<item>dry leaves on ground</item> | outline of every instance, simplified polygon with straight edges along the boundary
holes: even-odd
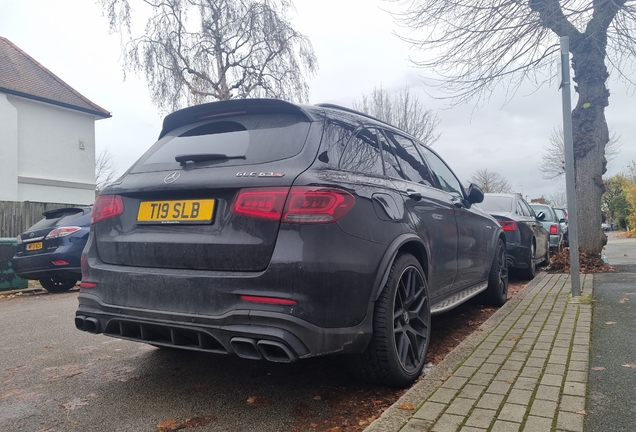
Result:
[[[581,273],[602,273],[615,271],[614,267],[607,264],[601,259],[600,255],[592,255],[585,253],[579,253],[579,265]],[[569,248],[563,248],[561,251],[552,255],[550,265],[547,269],[551,272],[560,273],[568,273],[570,270],[570,253]]]

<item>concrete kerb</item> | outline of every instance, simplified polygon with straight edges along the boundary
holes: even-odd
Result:
[[[446,380],[489,334],[514,310],[524,297],[549,274],[541,271],[537,276],[495,313],[474,332],[463,341],[423,378],[412,387],[377,419],[364,429],[365,432],[395,432],[401,429],[416,411],[408,409],[402,409],[398,407],[411,405],[417,408],[439,387],[443,384]]]

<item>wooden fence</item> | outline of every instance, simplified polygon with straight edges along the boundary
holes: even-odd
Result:
[[[22,202],[0,201],[0,237],[16,237],[37,222],[43,218],[42,213],[49,210],[72,206],[71,204],[63,204],[32,202]]]

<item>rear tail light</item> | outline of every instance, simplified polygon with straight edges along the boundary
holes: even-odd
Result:
[[[355,203],[354,196],[343,190],[328,188],[304,186],[298,186],[290,188],[259,188],[241,190],[234,202],[233,209],[236,214],[296,224],[309,224],[332,223],[342,218],[352,209]]]
[[[45,238],[45,240],[53,239],[61,237],[67,236],[78,231],[82,229],[83,228],[79,227],[73,226],[75,227],[68,227],[58,228],[51,231]]]
[[[270,188],[264,189],[258,188],[241,190],[235,200],[233,207],[234,212],[240,215],[276,221],[281,219],[285,201],[289,191],[286,186],[281,188]]]
[[[550,235],[557,235],[558,233],[558,228],[556,224],[554,224],[550,226],[550,231],[549,229]]]
[[[504,232],[505,231],[517,231],[518,227],[517,222],[513,221],[498,220]]]
[[[99,195],[93,207],[91,218],[91,225],[123,214],[124,206],[121,196],[117,195]]]

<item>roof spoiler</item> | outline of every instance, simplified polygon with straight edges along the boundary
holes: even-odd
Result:
[[[168,115],[164,118],[162,130],[159,136],[159,140],[172,130],[185,125],[218,117],[241,114],[277,113],[298,114],[302,114],[310,121],[319,120],[302,106],[281,100],[277,99],[233,99],[235,100],[222,101],[207,103],[186,108],[176,111]]]
[[[82,206],[78,206],[74,207],[71,207],[59,208],[46,211],[41,214],[46,218],[54,217],[56,214],[61,213],[75,213],[84,212],[88,209],[90,209],[90,206],[80,207]]]

